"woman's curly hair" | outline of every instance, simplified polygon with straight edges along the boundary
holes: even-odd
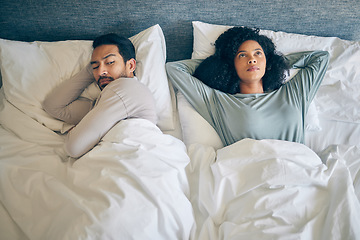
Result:
[[[241,44],[248,40],[255,40],[263,49],[267,60],[265,74],[262,79],[264,92],[269,92],[280,88],[283,84],[286,77],[285,73],[289,68],[283,56],[275,50],[275,46],[271,39],[263,35],[259,35],[259,29],[255,29],[244,27],[233,27],[219,36],[215,43],[215,53],[211,56],[207,58],[199,65],[194,74],[195,76],[207,85],[211,87],[227,93],[234,94],[240,92],[239,78],[234,65],[234,59]]]

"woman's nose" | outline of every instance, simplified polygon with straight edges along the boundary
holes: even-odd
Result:
[[[251,64],[255,64],[257,62],[256,59],[252,58],[250,59],[249,59],[248,63]]]

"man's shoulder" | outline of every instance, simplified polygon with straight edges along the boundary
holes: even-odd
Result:
[[[150,91],[149,89],[146,85],[142,83],[135,77],[133,78],[120,78],[115,80],[109,84],[103,89],[102,94],[103,96],[105,93],[110,94],[116,94],[120,96],[128,96],[139,95],[136,93],[144,94],[149,93],[150,95]]]
[[[103,91],[112,89],[113,91],[115,90],[127,88],[140,87],[145,87],[145,85],[139,81],[136,77],[132,78],[120,78],[113,81],[106,86]]]

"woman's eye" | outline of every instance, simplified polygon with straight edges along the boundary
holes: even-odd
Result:
[[[263,52],[259,51],[255,53],[257,54],[255,55],[261,56],[263,54],[261,53]]]
[[[245,57],[247,55],[243,54],[239,54],[239,58]]]
[[[110,61],[112,62],[108,62],[107,65],[111,65],[116,61]]]

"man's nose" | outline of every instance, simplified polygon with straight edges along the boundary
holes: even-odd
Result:
[[[105,75],[108,73],[107,69],[104,65],[100,65],[99,68],[99,75],[102,75],[100,76]]]

